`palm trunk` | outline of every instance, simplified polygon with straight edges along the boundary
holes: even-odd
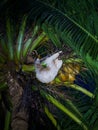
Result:
[[[28,130],[28,122],[29,114],[26,109],[21,106],[20,108],[20,104],[21,100],[20,101],[23,91],[23,89],[18,82],[17,78],[14,76],[13,77],[9,71],[8,76],[8,81],[7,81],[8,83],[10,96],[11,96],[13,108],[12,113],[12,120],[11,124],[12,130]]]

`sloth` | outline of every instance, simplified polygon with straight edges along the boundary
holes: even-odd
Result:
[[[58,59],[61,52],[62,54],[62,51],[61,51],[60,51],[56,53],[51,56],[46,58],[45,60],[41,62],[41,60],[37,58],[35,62],[35,69],[36,77],[40,82],[44,83],[48,83],[54,80],[54,79],[57,75],[59,70],[61,67],[63,62],[61,62],[63,61]]]

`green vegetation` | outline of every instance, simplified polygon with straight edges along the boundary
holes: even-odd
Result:
[[[72,0],[29,0],[21,1],[3,0],[0,4],[0,129],[5,130],[39,130],[40,128],[50,130],[97,130],[98,118],[98,79],[97,81],[98,75],[98,10],[97,8],[98,4],[97,0]],[[61,49],[63,53],[61,58],[64,64],[62,68],[57,76],[54,81],[49,84],[42,84],[36,79],[35,72],[34,64],[36,59],[39,58],[43,60],[57,51],[61,51]],[[79,66],[76,69],[75,66]]]

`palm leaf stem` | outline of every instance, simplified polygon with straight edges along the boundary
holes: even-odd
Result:
[[[65,82],[64,85],[65,83],[66,87],[70,87],[71,88],[79,91],[83,93],[93,99],[95,96],[95,95],[86,89],[82,87],[78,86],[80,85],[73,84],[69,84]]]
[[[5,121],[4,130],[9,130],[10,124],[11,114],[8,110],[6,113]]]
[[[33,43],[31,47],[30,52],[32,52],[40,43],[46,36],[46,35],[43,31]]]
[[[58,130],[60,130],[60,126],[58,125],[56,120],[53,116],[53,115],[45,105],[44,109],[46,114],[50,120],[51,120],[53,124],[57,129]]]

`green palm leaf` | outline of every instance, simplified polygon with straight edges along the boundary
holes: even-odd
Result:
[[[6,24],[7,28],[7,36],[8,40],[7,47],[9,52],[8,55],[9,53],[9,57],[12,61],[14,56],[13,43],[13,28],[11,24],[11,22],[8,18],[7,20],[7,26]]]
[[[24,34],[26,23],[26,21],[27,17],[25,16],[22,21],[22,24],[20,28],[18,37],[17,42],[17,50],[16,51],[17,55],[17,59],[20,60],[21,56],[21,53],[23,52],[21,52],[23,40]]]
[[[43,28],[45,32],[46,32],[49,38],[51,38],[51,40],[54,44],[56,47],[61,47],[61,43],[58,35],[56,34],[54,29],[49,27],[48,26],[48,29],[46,25],[43,25]],[[49,33],[50,32],[52,33]]]
[[[46,35],[43,31],[33,42],[32,47],[31,45],[30,52],[32,52],[35,48],[36,50],[36,48],[40,43],[46,36]]]
[[[8,49],[5,41],[1,36],[0,41],[0,42],[2,49],[3,53],[6,54],[8,53]]]
[[[28,52],[30,48],[32,43],[33,43],[34,37],[37,33],[39,28],[38,26],[35,26],[33,30],[32,37],[28,39],[26,43],[24,44],[23,53],[23,57],[26,57]]]
[[[80,117],[77,116],[65,106],[53,97],[49,94],[46,93],[42,90],[40,91],[42,96],[44,97],[55,106],[66,114],[71,118],[78,124],[84,128],[84,130],[88,130],[87,126],[82,122],[80,114],[79,115]],[[71,105],[72,107],[72,104]],[[76,113],[76,110],[75,111]]]
[[[7,59],[6,58],[3,54],[0,53],[0,64],[4,63]]]
[[[59,33],[61,39],[71,46],[84,60],[86,62],[95,70],[98,72],[98,67],[96,67],[97,62],[98,58],[98,40],[85,29],[65,14],[59,10],[55,8],[50,6],[44,2],[41,2],[40,0],[36,0],[32,3],[32,7],[33,7],[30,13],[30,19],[32,15],[33,16],[41,22],[39,23],[43,23],[49,26],[46,27],[48,28],[50,25],[51,27],[51,28],[55,29],[55,33]],[[50,33],[52,32],[48,30],[48,33]]]
[[[57,129],[58,130],[60,130],[60,126],[58,125],[56,120],[53,115],[46,106],[44,108],[45,112],[48,117],[52,122],[53,124]]]

